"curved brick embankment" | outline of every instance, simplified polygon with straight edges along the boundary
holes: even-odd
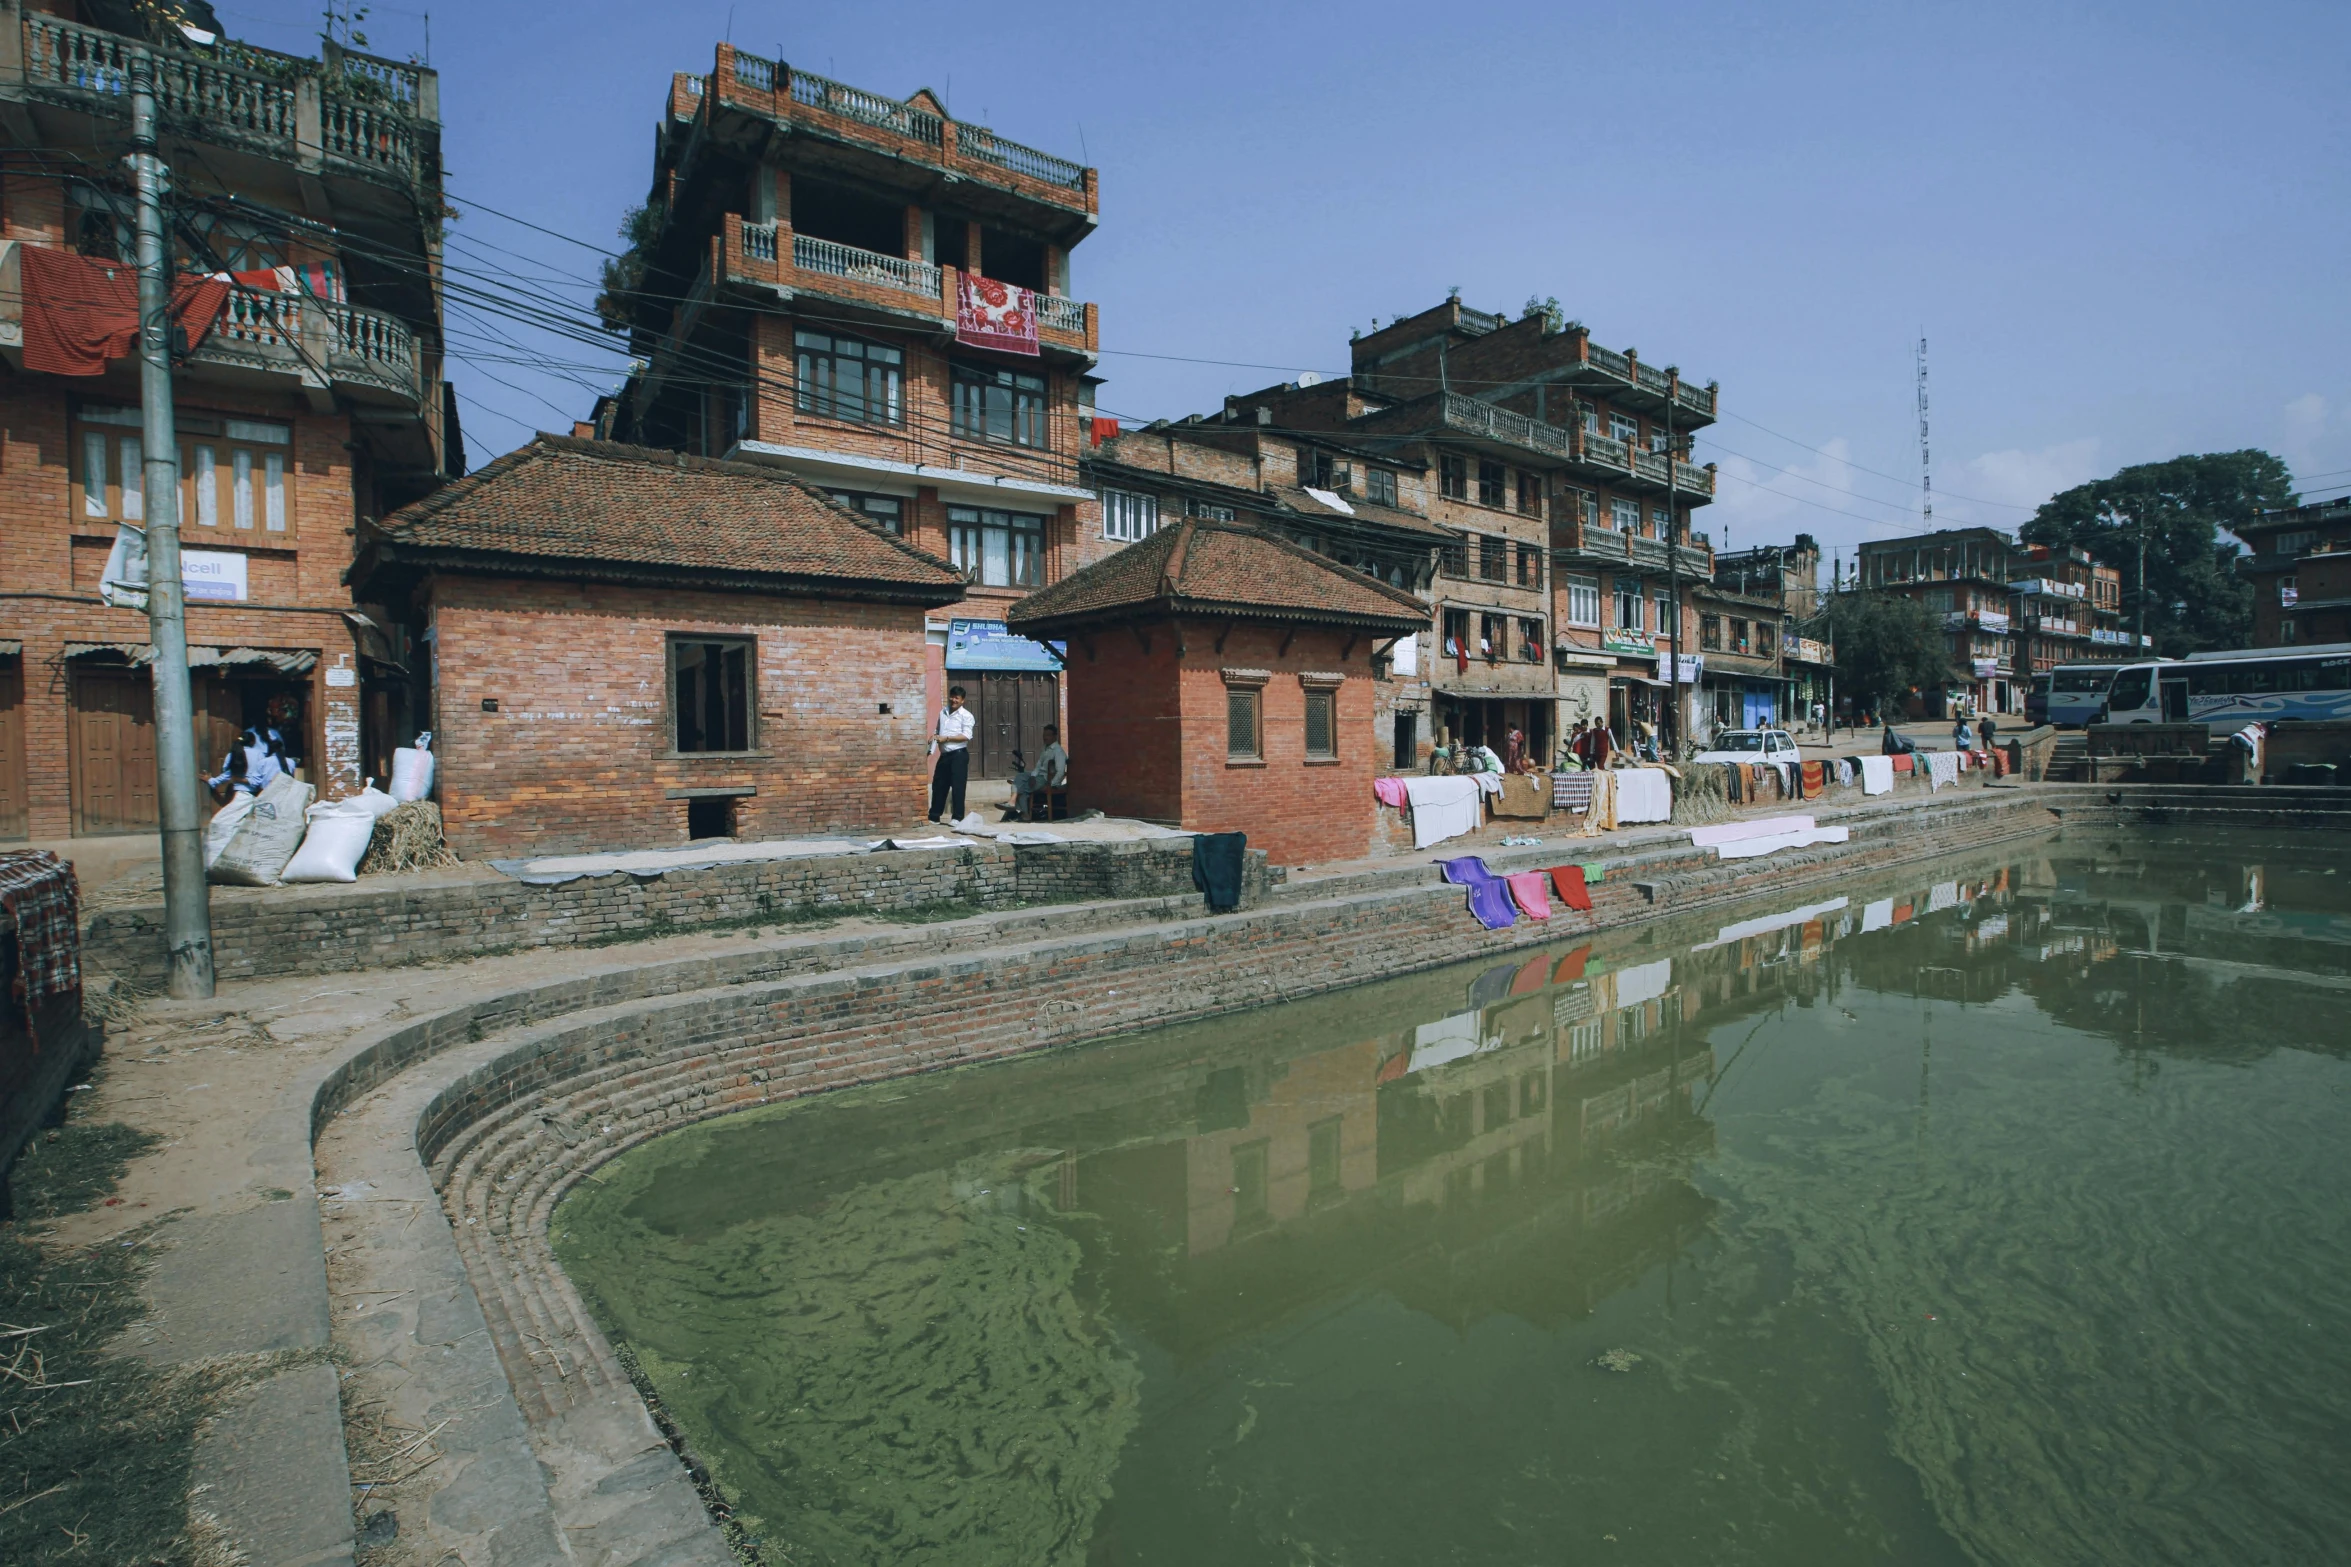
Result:
[[[525,1537],[552,1547],[559,1528],[574,1561],[724,1561],[727,1552],[548,1245],[548,1217],[572,1184],[620,1151],[689,1122],[800,1094],[1046,1049],[1150,1026],[1250,1008],[1746,897],[2044,832],[2058,821],[2045,791],[1976,792],[1928,805],[1822,814],[1852,824],[1850,843],[1730,863],[1682,844],[1612,855],[1591,843],[1610,868],[1592,910],[1496,933],[1480,930],[1424,862],[1295,884],[1244,913],[1208,918],[1189,900],[1075,908],[987,921],[981,945],[949,947],[951,926],[795,959],[676,964],[532,990],[408,1025],[358,1053],[320,1087],[313,1117],[322,1141],[371,1122],[383,1148],[369,1180],[442,1208],[449,1227],[407,1226],[414,1266],[464,1285],[479,1309],[406,1370],[426,1387],[450,1378],[449,1397],[510,1387],[514,1419],[485,1450],[440,1479],[432,1516],[486,1516],[442,1505],[471,1473],[505,1475],[489,1532],[505,1531],[507,1559]],[[1488,857],[1498,870],[1525,869],[1563,857],[1558,847]]]

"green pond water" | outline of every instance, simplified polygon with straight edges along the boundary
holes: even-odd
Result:
[[[2330,837],[2071,833],[2063,837],[1117,1041],[754,1111],[667,1135],[605,1166],[557,1211],[555,1245],[609,1335],[630,1350],[769,1562],[834,1564],[2227,1563],[2351,1562],[2351,851]]]

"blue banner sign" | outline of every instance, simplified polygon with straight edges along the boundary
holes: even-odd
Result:
[[[1063,667],[1066,643],[1041,643],[1009,632],[1004,622],[955,618],[950,622],[944,662],[947,669],[961,671],[1016,671],[1059,672]]]

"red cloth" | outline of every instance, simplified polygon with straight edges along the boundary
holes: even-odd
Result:
[[[1817,796],[1826,790],[1826,766],[1823,761],[1813,760],[1802,762],[1803,786],[1806,796]]]
[[[1034,356],[1039,354],[1037,318],[1031,290],[968,272],[958,273],[958,306],[956,340],[975,347]]]
[[[1914,771],[1912,755],[1908,753],[1896,754],[1892,759],[1893,771],[1898,774],[1910,773]]]
[[[1533,993],[1542,989],[1549,982],[1550,958],[1538,955],[1523,966],[1513,980],[1510,993],[1514,995]]]
[[[1591,944],[1587,944],[1561,958],[1553,970],[1552,979],[1554,983],[1571,983],[1583,978],[1585,967],[1592,950]]]
[[[1570,908],[1585,912],[1592,911],[1592,904],[1581,866],[1572,864],[1553,867],[1548,873],[1563,903]]]
[[[1991,754],[1995,778],[2006,777],[2010,769],[2008,755],[2004,750],[1994,749]]]
[[[1513,900],[1522,912],[1532,919],[1547,920],[1550,916],[1550,909],[1543,872],[1536,871],[1511,874],[1505,878]]]
[[[1090,420],[1090,434],[1091,444],[1099,445],[1103,441],[1118,436],[1120,432],[1120,422],[1116,417],[1096,416]]]
[[[25,369],[77,378],[102,375],[109,361],[129,356],[134,351],[138,320],[137,269],[44,247],[22,244],[23,291],[22,324]],[[192,349],[208,334],[228,295],[230,284],[210,279],[180,278],[174,284],[169,311]]]

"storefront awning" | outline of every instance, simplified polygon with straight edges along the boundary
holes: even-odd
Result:
[[[243,647],[224,650],[215,647],[191,645],[187,650],[189,668],[267,667],[288,675],[307,674],[317,665],[319,655],[316,650],[268,650]],[[67,643],[63,654],[68,659],[86,658],[101,661],[118,660],[132,668],[145,667],[154,661],[154,647],[145,643]]]

